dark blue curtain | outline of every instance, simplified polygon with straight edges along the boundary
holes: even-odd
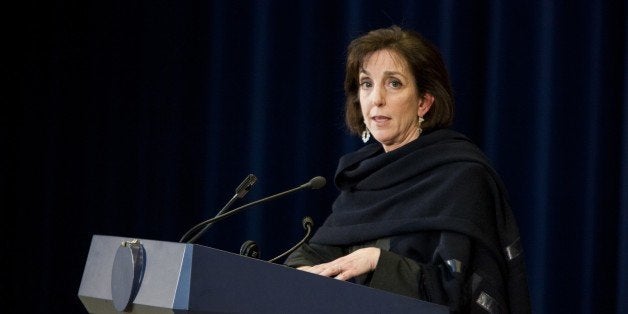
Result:
[[[10,312],[82,312],[77,294],[92,235],[97,234],[177,241],[189,227],[215,214],[232,196],[237,185],[250,172],[260,181],[238,205],[302,184],[315,175],[325,176],[329,183],[323,190],[301,192],[247,211],[216,224],[198,243],[236,253],[245,240],[257,241],[266,260],[293,246],[303,234],[300,219],[308,214],[320,226],[337,192],[331,183],[338,157],[361,146],[360,139],[350,136],[343,126],[343,76],[345,49],[350,39],[371,29],[396,25],[417,30],[440,47],[450,72],[457,103],[454,129],[467,134],[484,150],[507,185],[523,238],[534,313],[628,313],[628,6],[626,1],[346,1],[223,1],[25,2],[4,12],[18,20],[9,26],[4,48],[16,56],[3,62],[16,101],[4,102],[7,124],[2,182],[4,219],[2,300]]]

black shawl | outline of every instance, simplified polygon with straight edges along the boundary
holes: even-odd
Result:
[[[529,308],[527,287],[517,225],[509,204],[503,183],[480,150],[463,135],[451,130],[444,129],[424,134],[416,140],[388,153],[384,153],[381,144],[375,143],[341,157],[334,181],[341,193],[332,206],[332,213],[318,230],[310,242],[319,244],[341,246],[367,242],[386,237],[405,235],[423,231],[450,231],[466,235],[484,247],[498,264],[507,289],[505,293],[511,308]]]

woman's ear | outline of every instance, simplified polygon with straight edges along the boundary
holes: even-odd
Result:
[[[433,104],[435,99],[434,96],[429,93],[425,92],[419,100],[418,112],[418,116],[423,117],[425,116],[430,109]]]

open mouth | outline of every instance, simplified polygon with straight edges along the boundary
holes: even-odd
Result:
[[[371,118],[373,122],[375,122],[377,126],[378,125],[388,122],[391,118],[385,116],[377,115],[379,116],[374,116]]]

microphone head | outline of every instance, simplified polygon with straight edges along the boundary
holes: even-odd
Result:
[[[250,173],[236,189],[235,192],[237,197],[240,198],[244,197],[250,190],[257,180],[256,176]]]
[[[314,223],[312,218],[308,216],[307,216],[303,218],[302,223],[303,228],[307,230],[308,228],[312,228]]]
[[[258,246],[256,242],[251,240],[246,240],[242,245],[240,249],[240,255],[246,256],[254,258],[259,258],[260,256],[260,251]]]
[[[310,188],[313,189],[319,189],[325,186],[326,184],[326,180],[324,177],[320,176],[317,176],[313,178],[308,182]]]

